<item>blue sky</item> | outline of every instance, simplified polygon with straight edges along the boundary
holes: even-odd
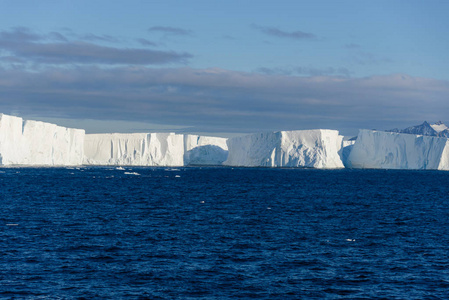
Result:
[[[263,131],[322,128],[339,129],[345,134],[356,134],[359,128],[384,129],[414,125],[423,121],[446,121],[449,107],[449,38],[448,1],[153,1],[52,1],[9,1],[0,1],[0,112],[29,118],[56,122],[61,125],[85,128],[89,132],[171,131],[226,135]]]

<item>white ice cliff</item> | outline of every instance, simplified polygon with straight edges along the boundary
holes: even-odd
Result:
[[[145,133],[123,134],[113,133],[115,134],[87,134],[85,137],[85,159],[84,163],[88,165],[118,165],[151,166],[175,166],[198,165],[215,165],[220,164],[226,159],[227,155],[226,139],[222,138],[211,137],[192,135],[186,135],[170,133]]]
[[[0,165],[24,165],[47,166],[56,166],[79,165],[83,164],[84,150],[84,139],[85,131],[80,129],[76,129],[61,127],[53,124],[37,121],[22,121],[23,118],[0,114]]]
[[[22,118],[0,114],[0,166],[72,166],[76,165],[171,166],[222,165],[249,167],[273,167],[352,168],[403,169],[424,169],[449,170],[449,139],[436,135],[449,130],[445,125],[440,122],[433,125],[426,124],[414,127],[424,132],[435,131],[434,136],[367,130],[360,130],[356,141],[346,140],[335,130],[313,130],[283,131],[268,133],[261,133],[227,139],[225,138],[173,133],[85,134],[85,130],[68,128],[38,121],[23,121]]]
[[[85,164],[92,165],[123,165],[146,166],[183,166],[183,135],[168,133],[142,133],[124,134],[114,133],[112,134],[86,134],[84,151],[85,155]]]
[[[229,155],[224,164],[230,166],[235,166],[256,167],[260,166],[267,167],[300,167],[323,168],[343,168],[344,166],[339,154],[342,149],[342,143],[343,137],[335,130],[319,130],[282,131],[270,133],[262,133],[233,138],[228,140]]]
[[[359,134],[346,163],[347,167],[358,168],[403,169],[428,169],[449,170],[449,142],[448,138],[387,132],[367,130],[360,130]]]

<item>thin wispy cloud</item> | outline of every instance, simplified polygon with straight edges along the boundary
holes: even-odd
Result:
[[[12,43],[23,42],[30,42],[42,40],[43,38],[41,35],[34,33],[29,29],[25,27],[15,27],[10,30],[8,30],[0,31],[0,40],[5,41]]]
[[[258,72],[269,75],[293,75],[316,76],[341,76],[348,77],[351,75],[351,71],[345,67],[336,67],[338,68],[332,67],[321,68],[311,67],[280,67],[272,68],[262,67],[255,70]]]
[[[58,32],[51,32],[47,35],[50,40],[51,40],[59,41],[68,42],[68,38],[62,34]]]
[[[282,30],[276,27],[269,27],[252,24],[251,27],[263,33],[263,34],[271,36],[280,38],[284,38],[296,40],[308,40],[315,39],[317,38],[314,34],[305,32],[299,30],[293,31],[288,31]]]
[[[105,34],[100,34],[88,33],[82,34],[75,32],[69,28],[65,27],[60,29],[60,32],[51,32],[48,36],[58,40],[65,41],[74,40],[78,41],[95,42],[118,43],[120,43],[123,41],[119,38],[111,35]]]
[[[386,57],[381,57],[369,52],[358,52],[354,54],[348,59],[352,62],[359,65],[373,65],[388,64],[393,63],[393,59]]]
[[[137,42],[144,46],[154,46],[152,47],[158,46],[158,44],[147,39],[141,38],[139,38],[135,40],[137,41]]]
[[[177,27],[163,26],[155,26],[148,28],[148,32],[152,32],[161,33],[165,35],[170,35],[187,36],[191,35],[194,33],[190,30],[189,30]]]
[[[21,59],[14,56],[0,56],[0,61],[1,61],[9,63],[18,63],[22,64],[26,62],[25,61]]]
[[[83,36],[81,40],[71,40],[61,33],[53,32],[49,34],[39,35],[26,28],[16,28],[9,31],[0,31],[0,49],[7,53],[6,57],[15,57],[18,59],[31,62],[45,64],[107,64],[114,65],[119,64],[142,65],[158,65],[174,63],[186,64],[191,57],[193,57],[190,53],[170,51],[161,51],[137,48],[125,48],[106,46],[92,42],[88,42],[85,40],[108,42],[119,41],[112,36],[88,34]],[[139,40],[140,44],[145,43],[147,47],[151,41],[144,40]]]
[[[74,63],[89,64],[93,63],[106,64],[126,64],[149,65],[157,65],[171,63],[184,63],[193,56],[187,53],[179,53],[167,51],[160,51],[141,49],[124,49],[101,46],[89,43],[81,42],[69,43],[60,44],[56,43],[34,44],[24,44],[19,47],[3,47],[18,56],[35,62],[51,64],[69,64]],[[3,46],[0,40],[0,47]]]
[[[110,42],[115,43],[119,42],[119,39],[110,35],[101,35],[91,34],[87,34],[85,35],[79,36],[80,39],[86,41],[93,41]]]

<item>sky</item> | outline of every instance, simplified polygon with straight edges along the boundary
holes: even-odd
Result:
[[[310,1],[247,1],[243,0],[213,1],[125,1],[40,1],[0,0],[0,112],[30,119],[52,122],[59,125],[86,129],[86,133],[119,132],[158,132],[199,133],[208,135],[231,136],[257,132],[310,129],[335,129],[346,135],[356,135],[359,129],[382,129],[403,128],[424,122],[449,121],[449,17],[449,1],[442,0]]]

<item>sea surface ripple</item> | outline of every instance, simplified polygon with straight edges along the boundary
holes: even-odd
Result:
[[[0,299],[312,299],[449,299],[449,172],[431,171],[337,170],[242,168],[6,168],[1,168],[0,176]]]

